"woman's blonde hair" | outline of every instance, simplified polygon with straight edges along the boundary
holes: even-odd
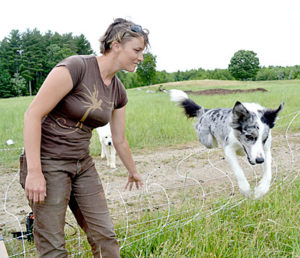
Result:
[[[103,55],[104,54],[110,51],[112,42],[116,41],[120,43],[124,43],[132,38],[137,37],[143,37],[145,45],[145,47],[148,47],[149,43],[149,41],[148,36],[149,32],[147,29],[143,29],[140,25],[135,24],[132,22],[128,20],[122,18],[118,18],[114,20],[114,21],[108,28],[105,33],[100,39],[100,51]]]

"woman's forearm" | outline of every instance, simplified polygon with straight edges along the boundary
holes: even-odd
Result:
[[[131,152],[129,146],[128,142],[125,138],[122,142],[116,143],[114,141],[114,146],[122,162],[130,174],[134,174],[138,172],[137,171],[134,160],[133,160]]]
[[[28,173],[32,173],[41,172],[40,150],[41,142],[41,119],[36,116],[32,115],[29,110],[25,113],[24,118],[24,143],[26,154]]]

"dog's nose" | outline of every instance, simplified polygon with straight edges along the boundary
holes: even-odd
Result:
[[[256,159],[256,163],[259,164],[263,163],[264,162],[264,158],[259,157],[257,158]]]
[[[111,146],[113,144],[110,142],[108,142],[108,145]]]

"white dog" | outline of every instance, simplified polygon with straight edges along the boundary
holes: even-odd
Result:
[[[271,167],[271,130],[274,126],[279,113],[282,109],[284,104],[283,102],[276,110],[266,109],[255,103],[241,103],[237,101],[233,108],[224,108],[206,109],[200,106],[190,99],[186,93],[180,90],[170,90],[171,100],[182,106],[187,117],[196,117],[197,121],[195,127],[200,142],[208,148],[213,148],[219,145],[223,147],[226,157],[236,177],[241,193],[247,197],[252,196],[252,191],[243,171],[238,162],[237,154],[246,154],[248,160],[251,165],[259,164],[263,164],[263,175],[261,180],[255,189],[254,194],[255,199],[259,199],[268,192],[272,176]]]
[[[110,128],[110,124],[109,123],[104,126],[96,128],[99,138],[102,147],[101,152],[101,157],[102,159],[106,157],[107,161],[107,166],[109,166],[111,168],[116,168],[116,153],[115,149],[113,145],[112,137]]]

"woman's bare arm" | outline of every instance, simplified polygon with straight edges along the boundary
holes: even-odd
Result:
[[[49,74],[34,99],[25,113],[24,118],[24,143],[26,154],[28,174],[26,179],[25,190],[26,195],[29,201],[37,202],[43,202],[46,194],[46,186],[44,177],[42,173],[40,156],[41,128],[41,121],[57,104],[72,88],[73,86],[71,75],[66,67],[55,67]]]
[[[125,188],[129,187],[129,190],[131,190],[134,182],[138,189],[143,186],[142,178],[137,170],[126,138],[125,131],[125,120],[126,106],[119,109],[116,109],[113,111],[112,118],[110,123],[112,135],[113,143],[116,150],[125,167],[127,168],[129,174],[128,177],[128,181]]]

